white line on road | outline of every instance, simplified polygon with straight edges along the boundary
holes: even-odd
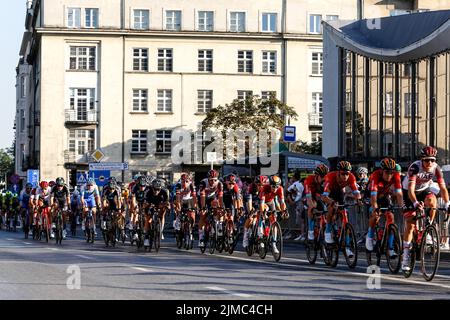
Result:
[[[29,245],[31,245],[33,243],[25,242],[24,243],[24,244]]]
[[[9,241],[14,241],[14,239],[8,238],[5,239]]]
[[[74,255],[81,258],[90,260],[94,260],[94,258],[83,255]]]
[[[247,298],[252,297],[252,295],[240,293],[235,292],[219,287],[205,287],[208,289],[212,290],[219,291],[230,294],[235,296]]]
[[[55,248],[46,248],[46,249],[54,251],[59,251],[59,249]]]
[[[132,269],[145,272],[153,272],[152,270],[144,268],[138,267],[129,267]]]

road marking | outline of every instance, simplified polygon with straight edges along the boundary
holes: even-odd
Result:
[[[55,248],[46,248],[49,250],[55,251],[59,251],[59,249]]]
[[[6,240],[11,241],[13,241],[15,239],[7,238],[6,239]]]
[[[145,272],[153,272],[152,270],[144,268],[138,267],[129,267],[132,269]]]
[[[219,291],[230,294],[235,296],[247,298],[252,297],[252,295],[241,293],[234,292],[220,287],[204,287],[211,290]]]
[[[90,260],[94,260],[94,258],[83,255],[74,255],[81,258]]]
[[[26,242],[22,242],[27,245],[31,245],[33,243]]]

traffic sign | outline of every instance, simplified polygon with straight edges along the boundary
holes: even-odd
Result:
[[[117,171],[128,170],[129,168],[129,166],[127,162],[123,163],[105,162],[101,163],[100,162],[96,163],[89,163],[89,170],[106,170]]]
[[[27,182],[32,184],[33,188],[37,188],[39,181],[39,170],[33,170],[29,169],[28,171],[27,169]]]
[[[86,184],[87,182],[88,177],[87,173],[77,173],[77,184],[79,185]]]
[[[105,154],[99,149],[95,150],[91,155],[94,159],[95,161],[100,162],[105,156]]]
[[[216,152],[207,152],[207,162],[212,162],[216,161],[216,156],[217,156]]]
[[[91,170],[93,171],[89,171],[89,177],[95,179],[95,183],[100,187],[103,187],[105,184],[106,186],[107,181],[110,176],[110,171],[108,170]]]
[[[296,127],[294,126],[285,126],[284,129],[284,141],[287,142],[295,142],[296,140]]]

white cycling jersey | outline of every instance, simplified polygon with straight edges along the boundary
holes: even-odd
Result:
[[[444,183],[443,174],[441,168],[435,161],[429,171],[425,171],[422,165],[422,161],[419,160],[412,163],[408,169],[408,179],[403,180],[402,188],[406,190],[408,189],[409,182],[414,181],[416,184],[415,188],[415,192],[419,192],[423,191],[428,188],[432,187],[434,180],[439,184]]]

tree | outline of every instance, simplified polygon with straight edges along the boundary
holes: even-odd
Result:
[[[2,180],[5,176],[5,173],[7,176],[13,173],[14,173],[14,158],[10,155],[11,150],[8,150],[0,149],[0,177]]]
[[[306,154],[317,155],[322,155],[322,141],[319,137],[319,141],[313,142],[309,144],[307,142],[301,141],[297,141],[292,147],[292,151]]]

